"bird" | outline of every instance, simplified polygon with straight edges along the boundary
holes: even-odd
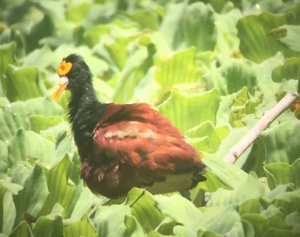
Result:
[[[192,189],[200,182],[205,180],[205,163],[198,157],[197,152],[193,147],[184,141],[184,137],[177,128],[173,126],[169,120],[147,103],[118,104],[110,103],[102,103],[97,99],[93,85],[93,76],[91,70],[82,57],[76,54],[71,54],[62,60],[57,69],[60,80],[52,95],[52,100],[57,101],[64,90],[70,90],[70,97],[68,105],[68,118],[81,161],[81,168],[80,173],[81,177],[92,192],[113,199],[126,196],[133,187],[143,188],[153,194],[160,194]]]

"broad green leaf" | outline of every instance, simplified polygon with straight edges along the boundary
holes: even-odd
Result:
[[[80,221],[79,221],[67,226],[64,226],[63,232],[63,236],[66,237],[82,236],[95,237],[97,236],[95,230],[89,222],[85,219]]]
[[[114,205],[110,206],[99,206],[97,209],[94,220],[94,223],[98,236],[105,236],[109,237],[122,236],[126,230],[125,220],[127,215],[130,215],[131,213],[129,206],[117,205]]]
[[[187,133],[188,137],[191,138],[203,137],[207,136],[209,140],[209,150],[204,150],[207,152],[213,153],[216,152],[217,149],[221,143],[221,139],[220,138],[216,132],[213,123],[209,122],[205,122],[193,128],[188,130]]]
[[[130,19],[133,21],[138,23],[141,30],[151,30],[156,31],[159,29],[158,26],[157,17],[153,12],[149,11],[138,11],[133,13],[127,14],[129,13],[122,13],[125,15]]]
[[[47,94],[46,89],[40,78],[39,72],[37,67],[16,68],[12,66],[8,66],[6,73],[6,87],[5,89],[7,97],[10,102],[14,102],[18,100],[24,101],[33,98],[44,96]]]
[[[250,94],[254,95],[255,90],[257,82],[256,78],[255,71],[251,65],[247,62],[235,59],[231,59],[230,61],[224,64],[218,69],[212,69],[209,73],[204,76],[205,82],[213,84],[210,86],[218,88],[219,94],[225,96],[237,92],[246,86],[249,90]]]
[[[276,227],[272,228],[269,228],[264,235],[261,236],[264,237],[283,237],[281,236],[288,237],[297,237],[300,233],[299,231],[295,232],[290,230],[285,230],[279,229]]]
[[[137,220],[140,225],[144,228],[147,233],[156,228],[161,222],[164,218],[164,215],[160,212],[159,212],[155,206],[155,202],[152,195],[147,192],[144,193],[142,197],[140,197],[138,201],[131,207],[132,214]],[[127,202],[130,205],[142,194],[143,190],[141,189],[134,188],[128,193]]]
[[[206,218],[205,213],[203,215],[203,219],[202,217],[199,221],[199,226],[202,226],[207,230],[213,233],[220,234],[225,234],[227,233],[232,235],[233,236],[242,236],[243,230],[240,221],[240,217],[236,209],[233,205],[229,205],[225,208],[215,216],[212,218]],[[226,216],[225,220],[224,216]]]
[[[236,24],[238,20],[242,17],[242,12],[238,9],[231,9],[230,11],[226,12],[222,12],[222,14],[214,14],[215,20],[214,24],[217,32],[217,43],[218,50],[225,53],[229,52],[233,53],[238,52],[240,39],[237,36],[237,29]],[[224,0],[213,0],[209,2],[211,5],[213,1],[214,2],[218,3],[219,1],[219,6],[221,5],[220,2]]]
[[[202,160],[207,166],[207,170],[211,173],[218,177],[218,178],[223,184],[232,189],[239,187],[247,178],[248,176],[244,171],[233,165],[228,163],[228,162],[223,161],[223,157],[215,156],[209,156],[211,157],[207,157]]]
[[[22,220],[22,214],[28,213],[32,216],[37,218],[39,213],[43,206],[49,194],[46,181],[46,177],[43,169],[39,164],[35,164],[29,171],[26,179],[22,183],[24,189],[19,192],[18,195],[14,196],[14,202],[16,206],[17,214],[15,222],[15,226],[19,224]]]
[[[34,159],[39,160],[40,163],[47,165],[49,165],[55,162],[55,144],[47,140],[43,137],[38,134],[31,131],[24,131],[23,129],[19,129],[18,131],[12,139],[8,147],[8,159],[10,167],[12,167],[19,161],[26,159]]]
[[[83,20],[87,18],[88,16],[88,14],[91,8],[91,4],[86,2],[79,5],[73,7],[66,12],[66,20],[78,23]]]
[[[10,237],[31,237],[31,235],[29,233],[29,227],[27,223],[25,222],[27,221],[22,221],[12,232],[9,236]]]
[[[28,123],[27,117],[31,115],[36,114],[42,115],[47,117],[50,116],[62,116],[64,113],[63,109],[49,98],[48,97],[44,98],[40,97],[41,98],[36,98],[28,100],[25,102],[18,101],[7,105],[0,110],[0,139],[8,144],[10,139],[12,138],[19,129],[19,128],[23,128],[25,131],[30,129],[29,121]]]
[[[88,211],[91,207],[93,203],[93,195],[90,190],[86,187],[82,187],[82,189],[79,189],[77,184],[77,187],[76,192],[78,189],[82,191],[81,192],[79,197],[75,199],[76,194],[75,196],[74,194],[73,200],[74,198],[76,202],[76,205],[70,210],[72,210],[71,219],[74,220],[80,220],[84,214],[88,212]],[[78,171],[78,176],[80,175]]]
[[[291,214],[287,215],[285,220],[288,225],[292,226],[294,231],[296,232],[297,230],[299,233],[299,224],[298,224],[300,220],[300,213],[298,212],[292,212],[294,213],[289,213]]]
[[[176,221],[178,223],[185,226],[192,226],[195,220],[197,220],[201,218],[202,214],[191,202],[184,198],[176,194],[169,197],[168,197],[160,195],[154,196],[157,207],[162,213]]]
[[[292,164],[295,160],[299,158],[300,148],[297,141],[300,135],[300,124],[298,120],[293,120],[289,121],[285,121],[278,125],[270,128],[261,133],[260,137],[263,142],[265,147],[265,151],[268,155],[266,158],[266,163],[284,162],[288,164]]]
[[[219,180],[217,176],[211,173],[208,172],[203,175],[207,178],[207,180],[203,182],[199,182],[197,186],[197,187],[209,192],[213,192],[217,191],[217,189],[221,188],[226,189],[230,189],[230,188]],[[204,160],[205,162],[205,159]]]
[[[216,42],[216,31],[215,26],[214,13],[209,6],[201,2],[197,2],[189,5],[186,8],[183,18],[184,33],[187,47],[196,47],[196,53],[200,52],[212,50],[214,49]]]
[[[17,132],[19,128],[22,128],[26,130],[29,130],[29,124],[27,120],[26,119],[28,112],[24,103],[22,102],[14,102],[16,103],[9,104],[1,109],[0,110],[0,128],[1,132],[0,135],[0,139],[8,144],[12,136]]]
[[[40,70],[45,68],[52,64],[54,59],[53,54],[53,53],[49,47],[50,46],[46,45],[40,49],[37,49],[32,52],[24,58],[22,60],[22,68],[30,67],[34,67],[38,66]]]
[[[37,221],[33,229],[32,230],[33,235],[36,236],[55,237],[59,236],[63,236],[63,225],[62,218],[61,216],[52,214],[52,215],[45,216],[41,216]]]
[[[98,25],[96,26],[90,30],[85,32],[85,39],[88,45],[91,47],[95,46],[99,41],[99,39],[102,35],[107,34],[109,33],[110,29],[110,27],[105,25]]]
[[[179,3],[169,3],[166,7],[166,12],[160,27],[160,32],[162,33],[163,37],[169,46],[169,47],[175,51],[183,48],[184,35],[182,32],[184,31],[183,22],[183,17],[185,13],[186,7],[188,3],[186,2],[181,2]]]
[[[254,213],[249,213],[241,216],[242,220],[244,220],[248,222],[254,227],[255,233],[254,237],[259,237],[263,236],[263,234],[267,232],[270,227],[271,229],[271,227],[280,229],[285,230],[283,229],[287,230],[288,229],[288,225],[284,222],[284,217],[282,213],[278,213],[268,218],[266,218],[258,214]]]
[[[277,66],[272,72],[272,77],[273,81],[277,82],[281,82],[284,79],[299,79],[300,76],[299,73],[300,58],[298,58],[292,57],[294,58],[289,58],[285,60],[284,64],[282,65]]]
[[[253,199],[249,198],[249,199],[240,205],[239,206],[239,212],[240,216],[247,213],[255,213],[260,214],[261,205],[259,199]]]
[[[291,23],[292,24],[297,24],[294,20],[295,15],[299,15],[299,11],[295,7],[295,12],[290,12],[284,15],[274,15],[268,12],[264,12],[259,15],[252,15],[246,16],[240,19],[237,24],[238,32],[238,36],[241,41],[240,46],[240,50],[243,55],[247,58],[256,63],[260,63],[265,60],[275,55],[279,51],[283,51],[286,56],[291,56],[296,55],[294,51],[287,49],[278,42],[278,34],[280,38],[281,31],[272,30],[282,25]]]
[[[126,229],[124,233],[124,236],[143,236],[144,234],[143,228],[142,227],[137,220],[135,216],[127,215],[125,221]]]
[[[145,71],[143,63],[149,55],[148,56],[147,48],[145,47],[140,47],[136,50],[135,50],[129,58],[120,75],[118,79],[118,81],[115,87],[113,98],[113,102],[118,103],[123,103],[127,102],[132,99],[135,87],[138,85],[141,80],[145,75]]]
[[[53,116],[46,118],[45,116],[39,115],[32,115],[29,117],[30,127],[31,125],[31,130],[37,133],[40,133],[41,130],[45,130],[56,125],[60,124],[62,121],[62,119],[61,118],[57,116]]]
[[[42,209],[39,214],[40,216],[49,214],[56,203],[59,203],[63,207],[65,212],[67,210],[71,200],[75,192],[76,187],[68,181],[68,173],[70,168],[72,164],[67,154],[58,164],[51,168],[43,168],[47,179],[47,185],[50,193]]]
[[[298,43],[300,39],[300,31],[298,26],[290,25],[284,25],[274,30],[277,31],[284,31],[285,35],[285,36],[279,39],[279,43],[280,42],[284,45],[290,49],[295,51],[299,53],[300,52],[300,48]]]
[[[255,173],[253,171],[247,178],[246,180],[233,190],[225,190],[221,188],[214,192],[211,197],[207,204],[207,206],[226,206],[231,204],[235,205],[239,205],[248,200],[249,199],[253,199],[258,198],[263,194],[265,190],[263,186],[258,179]]]
[[[291,165],[282,162],[274,163],[270,163],[265,165],[265,169],[271,174],[275,180],[275,185],[282,184],[291,184],[294,190],[300,188],[300,178],[298,174],[298,172],[300,168],[300,158],[299,158]],[[272,189],[275,188],[273,185]],[[267,172],[267,176],[268,178],[268,174]]]
[[[113,44],[104,44],[104,46],[108,53],[111,58],[120,71],[121,70],[122,70],[126,64],[127,61],[129,56],[128,53],[127,48],[126,48],[131,41],[130,39],[121,37],[117,37],[114,42]]]
[[[13,225],[15,221],[16,215],[16,209],[15,204],[13,200],[13,193],[8,189],[0,183],[0,232],[6,234],[10,234],[13,228]],[[9,185],[11,184],[6,184]]]
[[[219,104],[220,98],[218,93],[216,89],[203,93],[189,95],[175,91],[171,91],[171,97],[164,103],[159,106],[159,109],[161,113],[172,121],[173,125],[177,127],[182,133],[186,132],[187,130],[196,126],[208,120],[215,124],[216,118],[216,114]]]
[[[176,221],[169,217],[165,217],[164,219],[159,225],[156,229],[158,233],[165,235],[169,235],[173,233],[173,229],[176,224]],[[154,232],[152,231],[150,231],[149,235],[152,235],[150,234]]]
[[[300,206],[300,189],[295,190],[290,192],[285,192],[277,194],[274,198],[273,205],[276,205],[274,206],[279,207],[284,210],[285,213],[288,214],[292,213],[296,210],[299,210]]]
[[[16,44],[15,42],[11,42],[11,43],[4,44],[0,46],[0,95],[2,96],[4,91],[3,90],[5,86],[5,82],[3,81],[4,77],[4,73],[8,65],[13,63],[14,61],[14,52]]]
[[[64,114],[64,110],[56,103],[50,98],[48,97],[39,97],[41,98],[36,98],[25,101],[27,113],[28,116],[35,114],[42,115],[46,117],[53,116],[63,116]]]
[[[181,83],[185,83],[196,82],[199,72],[195,64],[195,48],[191,48],[189,49],[177,52],[168,59],[159,59],[155,58],[154,64],[157,68],[155,76],[156,81],[163,87],[171,87],[174,85]]]

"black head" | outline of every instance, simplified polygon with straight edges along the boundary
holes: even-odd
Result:
[[[92,81],[92,74],[88,66],[84,61],[81,56],[74,54],[70,54],[70,55],[63,59],[57,69],[58,75],[59,75],[61,79],[52,97],[55,100],[57,100],[62,92],[66,89],[73,91],[76,91],[82,89],[87,83],[91,83]]]

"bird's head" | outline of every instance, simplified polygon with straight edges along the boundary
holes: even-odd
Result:
[[[92,75],[90,70],[88,66],[80,56],[75,54],[71,54],[65,58],[64,57],[62,61],[57,68],[57,72],[60,77],[60,81],[52,95],[52,99],[55,101],[58,99],[61,94],[65,89],[73,91],[73,90],[77,90],[83,87],[86,83],[90,83],[92,79]]]

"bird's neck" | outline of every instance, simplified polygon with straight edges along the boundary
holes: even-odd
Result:
[[[78,147],[80,153],[82,158],[87,159],[91,154],[93,143],[93,131],[100,119],[102,115],[106,108],[107,104],[100,103],[97,98],[92,84],[88,84],[79,90],[72,90],[71,94],[71,98],[68,106],[69,110],[69,121],[71,124],[75,142]]]

